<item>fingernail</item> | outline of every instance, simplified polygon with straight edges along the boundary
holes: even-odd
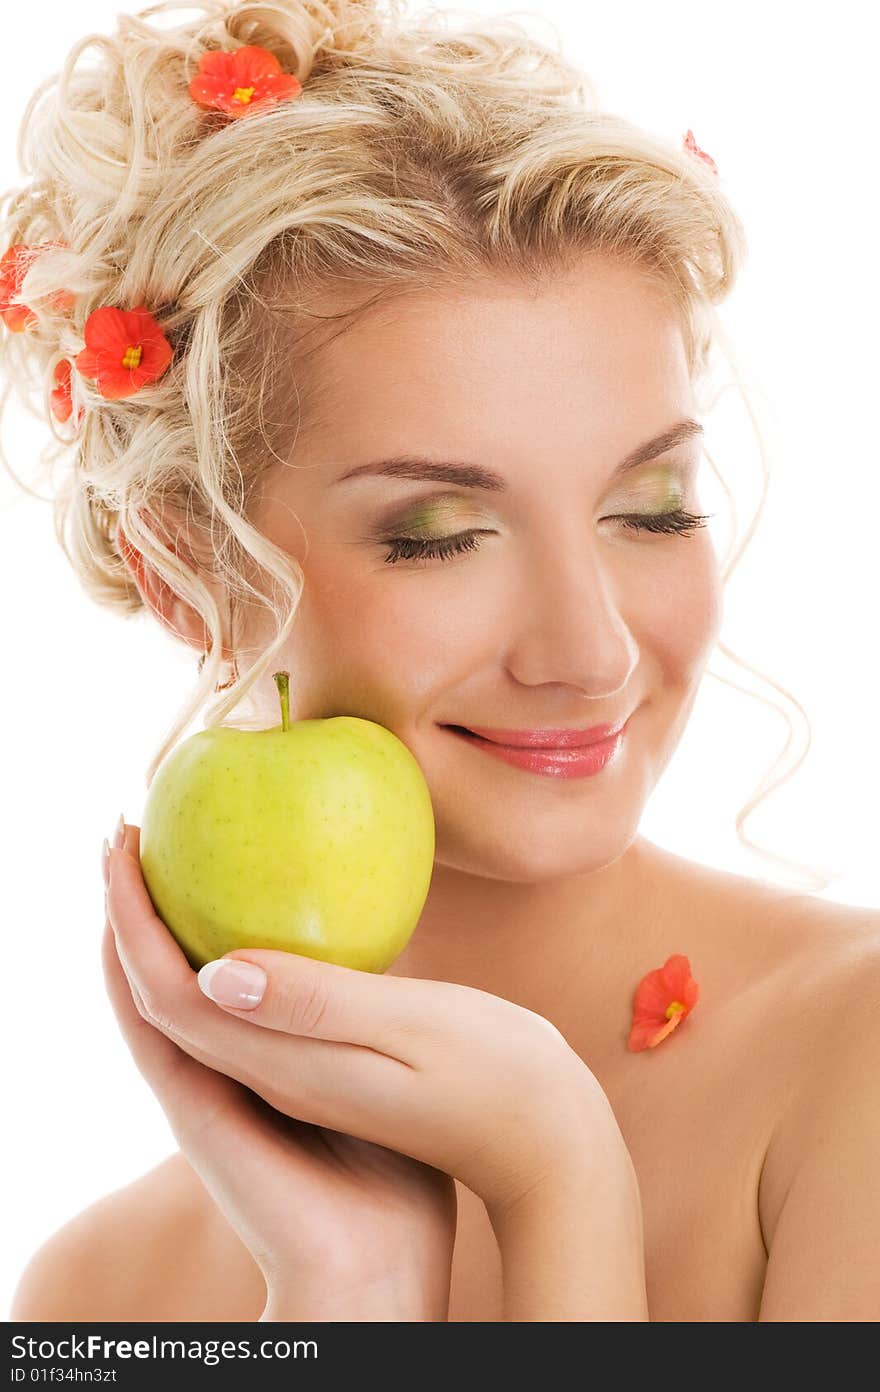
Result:
[[[102,844],[102,870],[105,886],[105,888],[109,888],[109,847],[107,838],[105,837]]]
[[[125,829],[124,814],[120,814],[114,833],[113,844],[113,848],[122,848],[124,843],[125,835]]]
[[[220,1004],[242,1009],[251,1009],[259,1004],[264,994],[267,982],[266,973],[257,965],[237,959],[218,959],[205,964],[199,971],[197,979],[200,988],[206,996]]]

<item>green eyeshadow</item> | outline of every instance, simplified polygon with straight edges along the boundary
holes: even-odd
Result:
[[[400,529],[408,535],[415,537],[432,537],[461,524],[463,509],[453,500],[446,499],[429,502],[415,508],[401,519]]]

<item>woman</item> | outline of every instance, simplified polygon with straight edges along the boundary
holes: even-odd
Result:
[[[129,17],[39,142],[53,177],[11,209],[7,241],[48,246],[18,288],[44,372],[70,355],[52,402],[77,441],[83,463],[62,501],[75,529],[77,560],[103,594],[148,610],[196,652],[210,642],[199,691],[151,765],[150,776],[213,683],[224,693],[209,717],[256,729],[277,724],[275,669],[292,673],[292,719],[351,714],[383,723],[412,749],[429,784],[438,832],[434,875],[416,934],[388,973],[378,977],[283,953],[238,949],[195,976],[154,911],[139,871],[137,826],[122,824],[108,857],[103,969],[125,1040],[168,1115],[181,1151],[64,1227],[33,1259],[19,1284],[13,1318],[77,1320],[841,1320],[877,1318],[876,1080],[877,916],[709,869],[665,852],[638,834],[641,811],[681,738],[721,624],[721,576],[697,494],[700,392],[713,343],[714,307],[733,286],[744,239],[711,161],[691,139],[678,151],[586,106],[582,77],[514,26],[476,26],[454,40],[370,4],[281,2],[248,15],[216,2],[204,24],[157,32]],[[60,220],[62,181],[88,156],[65,123],[69,108],[115,111],[92,178],[78,181],[75,226]],[[657,1020],[633,1018],[633,992],[667,988]],[[609,735],[593,765],[570,745]],[[264,593],[265,572],[287,590],[288,604]]]

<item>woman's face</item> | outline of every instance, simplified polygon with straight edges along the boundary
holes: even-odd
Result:
[[[272,667],[290,670],[292,719],[353,715],[379,722],[395,733],[415,754],[429,786],[436,818],[438,863],[492,878],[529,882],[588,872],[614,861],[635,838],[643,807],[681,737],[720,624],[721,596],[716,554],[707,530],[666,534],[627,529],[620,515],[701,510],[696,484],[702,444],[697,433],[623,474],[614,473],[628,455],[695,414],[676,309],[655,285],[631,266],[594,255],[534,287],[514,282],[484,280],[472,290],[412,293],[372,310],[323,348],[315,363],[330,402],[325,417],[303,422],[290,464],[270,467],[252,517],[261,530],[302,564],[305,580],[299,611],[286,647]],[[594,776],[565,779],[515,768],[445,727],[582,728],[631,717],[616,760]],[[498,475],[491,488],[447,479],[350,471],[386,460],[419,459]],[[475,546],[445,559],[411,559],[389,538],[446,539],[473,529]],[[268,675],[258,697],[267,725],[278,724],[277,691]]]

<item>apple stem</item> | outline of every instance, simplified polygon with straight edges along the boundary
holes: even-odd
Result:
[[[289,706],[289,673],[285,671],[277,671],[273,675],[279,694],[281,709],[282,732],[286,732],[290,729]]]

